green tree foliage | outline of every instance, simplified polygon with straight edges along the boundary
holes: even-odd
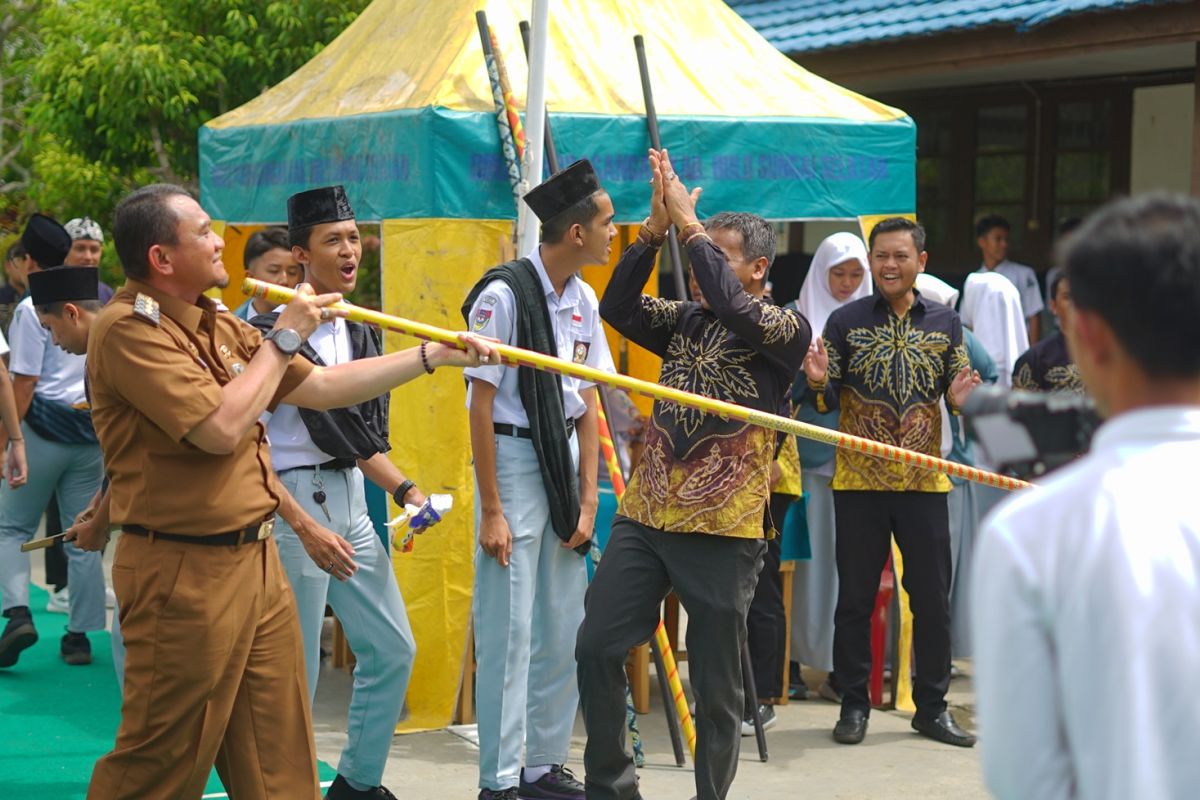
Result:
[[[368,0],[78,0],[50,5],[42,12],[40,34],[44,49],[32,76],[41,98],[32,115],[37,125],[53,134],[85,158],[125,172],[144,168],[157,179],[195,186],[197,174],[197,129],[206,121],[251,99],[307,62],[355,18]]]
[[[40,53],[40,43],[33,33],[34,23],[45,4],[45,0],[6,0],[0,7],[0,225],[13,220],[22,209],[24,193],[32,184],[31,150],[25,133],[27,111],[34,98],[33,86],[28,77],[30,66]]]

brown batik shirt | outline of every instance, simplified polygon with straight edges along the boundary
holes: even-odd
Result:
[[[663,358],[659,384],[755,409],[777,414],[802,363],[811,334],[810,326],[800,313],[783,309],[750,296],[743,288],[721,250],[702,235],[687,246],[693,272],[710,308],[688,301],[672,301],[641,294],[659,252],[639,239],[622,254],[600,305],[601,316],[623,335]],[[619,513],[649,527],[672,532],[692,532],[743,538],[762,538],[764,508],[769,496],[769,477],[775,442],[774,431],[662,401],[656,401],[642,459],[630,480]]]

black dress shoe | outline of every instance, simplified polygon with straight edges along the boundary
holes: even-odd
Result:
[[[868,725],[868,716],[866,712],[858,709],[852,709],[844,712],[833,730],[833,740],[843,744],[857,744],[863,742]]]
[[[928,737],[947,744],[962,747],[972,747],[976,744],[977,738],[959,727],[948,710],[932,719],[916,717],[912,720],[912,728]]]

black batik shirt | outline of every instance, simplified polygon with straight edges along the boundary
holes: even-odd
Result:
[[[670,301],[640,293],[653,269],[657,250],[638,240],[622,254],[600,305],[601,316],[624,336],[663,358],[659,381],[662,385],[777,414],[803,361],[812,330],[802,314],[763,302],[744,291],[721,250],[706,237],[696,237],[687,248],[693,272],[710,308],[691,301]],[[762,516],[769,494],[770,467],[775,447],[775,432],[737,420],[727,419],[671,403],[656,401],[642,459],[628,485],[619,512],[654,529],[747,538],[763,537]]]
[[[1015,363],[1013,375],[1013,387],[1020,390],[1050,392],[1068,392],[1082,395],[1085,391],[1077,366],[1072,361],[1067,349],[1065,339],[1059,331],[1032,345]]]
[[[945,396],[949,408],[955,410],[948,391],[955,375],[969,363],[958,314],[950,308],[925,301],[914,289],[914,304],[904,316],[898,316],[881,294],[861,299],[835,310],[828,319],[823,337],[829,360],[825,390],[811,394],[817,409],[823,413],[840,406],[839,429],[843,432],[937,457],[940,453],[941,429],[940,400]],[[836,490],[948,492],[952,485],[945,475],[839,447],[831,487]]]

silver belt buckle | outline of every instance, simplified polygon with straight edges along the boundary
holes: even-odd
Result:
[[[274,519],[272,518],[261,523],[258,529],[256,540],[261,541],[271,537],[273,532]]]

